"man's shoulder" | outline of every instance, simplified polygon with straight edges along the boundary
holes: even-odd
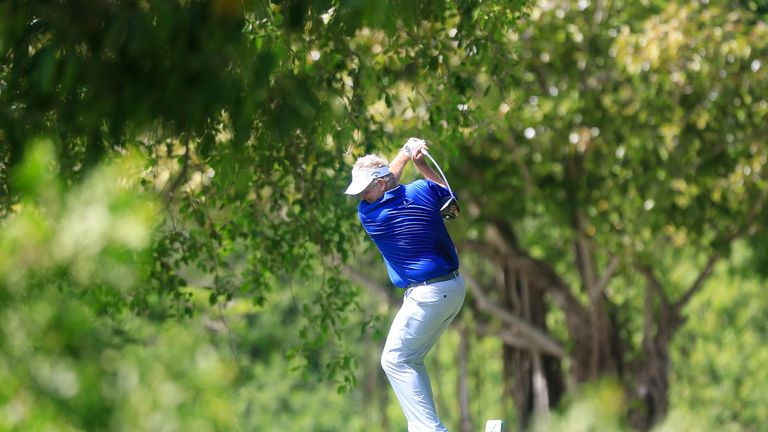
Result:
[[[426,179],[418,179],[414,181],[405,185],[407,190],[421,189],[425,189],[429,188],[429,185],[430,181]]]
[[[420,179],[406,185],[406,192],[405,194],[408,198],[418,202],[433,202],[437,194],[434,188],[434,183],[425,179]]]
[[[444,187],[428,179],[418,179],[406,185],[408,192],[415,193],[430,193],[428,194],[440,193],[439,191]]]
[[[361,200],[357,207],[358,213],[358,215],[361,221],[364,222],[370,212],[371,208],[371,204],[370,204],[363,200]]]

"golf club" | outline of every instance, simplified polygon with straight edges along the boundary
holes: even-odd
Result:
[[[437,169],[444,181],[450,194],[450,196],[445,199],[441,206],[440,211],[441,216],[446,220],[454,220],[460,214],[460,210],[457,199],[452,190],[446,176],[439,165],[426,149],[422,149],[422,153],[428,157]]]

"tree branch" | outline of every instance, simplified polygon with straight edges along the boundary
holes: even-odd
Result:
[[[746,216],[746,220],[744,224],[730,235],[729,240],[732,241],[739,237],[747,231],[748,231],[758,213],[763,207],[765,203],[768,198],[768,189],[764,189],[753,205],[750,209]]]
[[[592,304],[595,305],[600,297],[600,292],[597,288],[597,286],[592,249],[590,242],[583,230],[583,224],[581,212],[577,210],[575,218],[578,220],[573,227],[576,232],[575,246],[577,261],[577,267],[582,277],[582,281],[585,290],[588,294]]]
[[[600,293],[604,291],[610,281],[613,277],[618,266],[619,260],[617,256],[613,255],[610,258],[605,270],[599,279],[596,284],[595,290]]]
[[[187,175],[189,168],[190,158],[189,137],[185,137],[183,164],[180,171],[171,183],[167,184],[163,193],[163,194],[169,204],[176,191],[187,179]]]
[[[522,350],[535,351],[539,349],[539,347],[531,343],[529,339],[523,337],[518,333],[507,328],[495,329],[491,326],[487,324],[477,324],[475,327],[475,333],[480,336],[487,336],[498,337],[506,345]]]
[[[658,279],[655,275],[650,267],[643,265],[637,267],[640,272],[645,278],[647,282],[648,287],[654,292],[655,292],[660,299],[664,308],[669,308],[669,299],[663,289],[662,290],[661,284]]]
[[[528,274],[531,281],[536,281],[535,285],[545,288],[572,324],[577,326],[586,323],[586,311],[580,302],[572,293],[568,286],[550,266],[543,262],[530,256],[518,248],[514,238],[507,240],[503,230],[499,229],[500,222],[496,221],[489,224],[488,231],[488,241],[499,249],[513,260],[520,271]]]
[[[575,155],[568,158],[565,163],[565,191],[571,219],[571,227],[575,235],[574,247],[576,260],[576,266],[580,274],[584,292],[588,294],[591,303],[594,308],[600,300],[600,292],[596,289],[597,281],[592,243],[586,232],[586,218],[580,206],[582,205],[578,192],[578,180],[584,176],[583,158],[581,155]]]
[[[497,317],[507,324],[515,328],[523,338],[529,342],[528,348],[562,358],[568,356],[561,344],[556,341],[543,331],[535,327],[528,322],[514,314],[496,305],[486,297],[476,280],[464,273],[465,280],[469,289],[472,293],[478,308]],[[510,337],[510,341],[514,340]],[[514,343],[519,344],[519,341]]]
[[[501,257],[506,256],[493,244],[491,248],[487,243],[478,240],[464,239],[460,245],[462,250],[473,252],[485,258],[490,262],[492,262],[500,266],[504,263]]]
[[[680,299],[676,301],[672,307],[675,312],[679,312],[702,287],[707,278],[709,277],[714,268],[714,266],[720,257],[720,252],[714,252],[709,258],[705,266],[689,289],[684,293]]]
[[[385,286],[374,281],[357,270],[347,266],[342,266],[342,273],[353,282],[366,288],[380,297],[387,302],[388,305],[392,307],[396,306],[398,302],[393,290],[389,287]]]

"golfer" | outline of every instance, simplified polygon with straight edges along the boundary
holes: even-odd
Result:
[[[381,363],[407,420],[409,432],[448,431],[437,415],[430,382],[424,363],[425,356],[458,313],[465,297],[464,279],[459,273],[459,262],[456,250],[440,214],[441,203],[450,195],[445,182],[427,165],[423,152],[427,147],[426,141],[412,137],[390,164],[381,156],[369,155],[359,158],[352,169],[352,181],[345,193],[360,196],[358,212],[361,223],[382,254],[390,278],[394,285],[405,290],[403,304],[392,323],[381,358]],[[402,186],[399,181],[403,168],[411,159],[424,178]]]

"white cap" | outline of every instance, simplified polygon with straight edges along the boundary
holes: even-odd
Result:
[[[353,170],[352,175],[352,181],[345,192],[348,195],[357,195],[367,188],[370,183],[375,179],[388,175],[390,171],[388,167],[384,166],[379,168],[362,170]]]

